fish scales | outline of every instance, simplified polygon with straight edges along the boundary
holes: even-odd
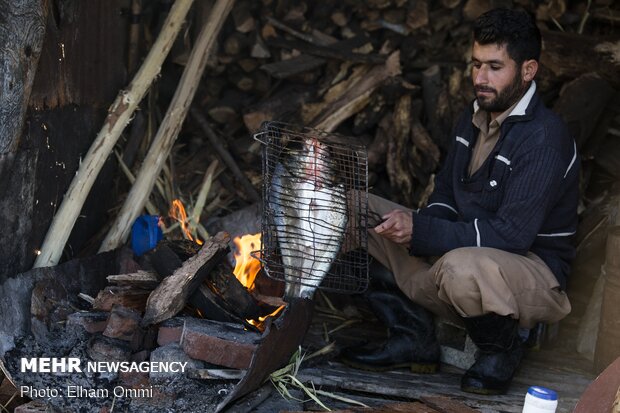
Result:
[[[281,161],[276,164],[271,185],[271,205],[284,271],[286,286],[286,295],[292,297],[312,298],[313,294],[328,272],[341,247],[347,221],[346,193],[343,184],[334,184],[335,174],[326,147],[315,138],[305,139],[302,150],[291,150],[286,153]]]

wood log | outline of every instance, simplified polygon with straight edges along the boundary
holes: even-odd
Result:
[[[192,0],[177,0],[173,6],[166,20],[164,27],[141,67],[126,90],[121,91],[110,108],[103,126],[80,165],[78,171],[62,201],[61,205],[48,230],[37,258],[33,267],[51,266],[58,263],[63,249],[88,194],[97,176],[137,106],[158,74],[161,66],[169,51],[191,5]]]
[[[104,240],[100,248],[100,252],[116,248],[127,239],[131,226],[143,208],[162,167],[180,130],[204,70],[209,55],[224,22],[232,7],[234,0],[218,0],[212,10],[208,20],[202,29],[193,48],[167,112],[149,150],[134,184],[110,231]]]
[[[192,242],[190,247],[187,242],[171,242],[161,241],[155,249],[149,252],[149,259],[153,267],[162,278],[169,276],[182,266],[183,262],[195,255],[198,251],[192,252],[192,247],[197,245]],[[244,324],[244,320],[232,313],[219,297],[215,294],[203,283],[199,287],[195,292],[191,294],[188,301],[191,306],[198,310],[200,314],[204,315],[213,320],[225,322],[234,322],[240,324]]]
[[[108,286],[99,292],[93,303],[93,309],[99,311],[111,311],[114,305],[120,305],[124,307],[134,309],[142,313],[145,308],[147,300],[151,291],[139,289],[128,286]]]
[[[250,43],[250,39],[245,34],[235,32],[226,38],[223,45],[224,50],[227,55],[234,56],[238,56],[245,52],[245,50],[249,47]]]
[[[296,85],[283,86],[278,92],[277,92],[251,107],[248,110],[243,116],[243,120],[246,127],[249,132],[254,133],[258,131],[262,123],[266,121],[286,121],[294,116],[300,109],[303,103],[311,96],[313,89],[308,87],[303,88]]]
[[[209,273],[225,255],[229,249],[230,235],[220,232],[205,242],[198,254],[185,261],[181,267],[175,270],[173,274],[163,280],[160,284],[149,296],[142,324],[144,326],[161,322],[175,315],[182,310],[191,294],[196,290]]]
[[[567,125],[571,135],[576,141],[577,147],[580,152],[583,146],[596,128],[599,118],[614,93],[613,89],[610,84],[595,73],[589,73],[583,75],[572,81],[567,83],[563,86],[558,99],[553,106],[553,110],[563,118]]]
[[[369,102],[370,96],[383,82],[389,78],[400,74],[399,52],[397,51],[390,55],[384,65],[375,67],[369,71],[366,77],[357,84],[355,88],[350,90],[339,99],[326,107],[322,114],[313,123],[315,128],[330,132],[335,130],[342,122],[358,112]]]
[[[0,0],[0,47],[0,65],[2,69],[0,85],[0,154],[16,151],[22,132],[24,119],[31,92],[44,38],[48,6],[48,0]]]
[[[293,36],[310,44],[320,45],[324,46],[328,45],[331,41],[327,41],[322,37],[317,37],[307,33],[301,32],[290,27],[271,16],[266,19],[271,27],[271,28],[263,27],[263,36],[266,40],[270,40],[275,38],[275,32],[272,28],[274,27],[279,29]],[[267,33],[274,34],[266,36]]]
[[[318,57],[360,63],[381,64],[385,62],[385,56],[374,54],[366,54],[353,52],[351,49],[359,47],[367,43],[368,39],[361,37],[354,37],[356,38],[344,40],[328,46],[323,46],[279,38],[269,39],[267,42],[269,46],[274,47],[300,51],[300,52]]]
[[[285,79],[309,71],[316,69],[322,66],[326,63],[326,60],[321,58],[302,54],[293,58],[272,63],[268,63],[261,66],[261,69],[278,79]]]
[[[398,196],[397,202],[399,202],[406,206],[411,206],[413,201],[413,177],[410,173],[408,166],[410,160],[408,155],[411,148],[410,134],[411,128],[411,95],[403,95],[396,104],[394,109],[389,137],[388,150],[386,168],[391,184]]]
[[[334,75],[329,87],[326,91],[322,92],[323,98],[321,102],[315,103],[305,103],[302,105],[301,116],[304,124],[312,124],[315,119],[331,104],[344,96],[346,92],[352,89],[366,77],[371,68],[367,65],[358,65],[351,68],[350,64],[342,64],[339,71]],[[351,72],[349,76],[349,71]]]
[[[246,33],[250,32],[254,30],[256,26],[256,21],[251,13],[251,1],[239,1],[232,11],[232,15],[235,27],[237,31],[242,33]]]
[[[242,285],[232,272],[232,269],[225,265],[221,265],[209,274],[207,278],[206,286],[212,290],[219,299],[223,302],[221,306],[228,309],[234,314],[243,319],[257,319],[260,315],[260,309],[246,287]]]
[[[380,121],[378,127],[376,128],[375,135],[372,142],[368,147],[368,166],[370,170],[376,171],[380,171],[385,167],[386,163],[389,139],[389,126],[391,125],[392,113],[386,113]]]
[[[411,136],[411,140],[413,144],[414,153],[413,160],[410,164],[412,168],[412,173],[418,181],[425,185],[428,181],[430,174],[438,168],[440,160],[440,149],[431,138],[429,133],[420,122],[416,118],[412,119]]]
[[[354,135],[360,135],[370,130],[376,125],[386,112],[386,100],[382,93],[378,93],[373,95],[367,107],[362,111],[355,115],[353,123],[353,129],[352,131]]]
[[[251,57],[263,59],[271,57],[271,53],[265,42],[261,36],[258,33],[256,36],[250,52]]]
[[[130,286],[148,290],[156,288],[160,281],[160,277],[155,272],[149,271],[141,270],[135,273],[111,275],[107,276],[108,282],[121,286]]]
[[[428,25],[429,21],[428,4],[427,0],[416,0],[415,2],[411,3],[407,12],[406,21],[406,25],[412,30],[416,30],[424,27]]]
[[[542,36],[543,45],[540,62],[557,76],[563,79],[573,79],[593,70],[617,89],[620,89],[620,78],[618,74],[620,70],[620,61],[617,57],[620,53],[620,39],[616,36],[609,39],[603,39],[572,33],[552,31],[543,31]]]
[[[447,85],[442,81],[440,65],[433,65],[423,72],[422,88],[425,114],[428,120],[427,127],[434,142],[446,151],[451,145],[450,133],[451,123],[446,121],[447,113],[449,110],[448,103],[449,99],[448,96]]]

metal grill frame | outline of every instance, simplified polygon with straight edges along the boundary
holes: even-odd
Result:
[[[254,135],[254,139],[262,143],[262,171],[263,175],[261,215],[261,250],[255,252],[254,256],[260,260],[263,273],[275,280],[291,282],[291,279],[285,280],[283,264],[273,217],[271,188],[277,163],[282,161],[288,147],[311,137],[326,145],[332,155],[337,171],[337,183],[344,185],[346,197],[348,221],[347,230],[339,252],[318,289],[340,293],[351,294],[364,292],[368,288],[369,277],[368,273],[369,259],[367,250],[368,238],[368,162],[366,147],[352,138],[337,134],[280,122],[271,121],[263,123],[259,132]],[[294,284],[309,285],[306,281],[312,278],[312,274],[305,274],[293,280]]]

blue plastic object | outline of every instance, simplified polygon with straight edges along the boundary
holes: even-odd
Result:
[[[131,245],[135,255],[140,256],[155,247],[159,241],[164,237],[161,229],[158,224],[159,220],[159,216],[153,215],[142,215],[136,219],[132,227]]]
[[[550,400],[554,401],[558,399],[557,393],[553,390],[544,387],[538,386],[532,386],[528,388],[528,393],[537,398],[545,400]]]

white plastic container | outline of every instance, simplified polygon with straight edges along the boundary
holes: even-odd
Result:
[[[526,394],[522,413],[555,413],[558,403],[557,393],[550,389],[538,386],[531,386]]]

